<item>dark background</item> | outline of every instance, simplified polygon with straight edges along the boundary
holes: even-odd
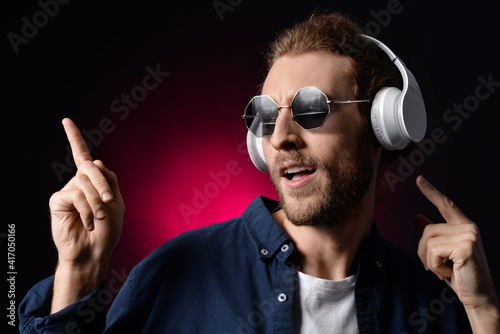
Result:
[[[122,238],[114,253],[111,268],[118,272],[126,272],[161,244],[183,231],[226,220],[241,213],[251,200],[260,194],[277,197],[267,175],[256,170],[246,156],[244,142],[246,130],[240,116],[249,99],[256,94],[264,75],[263,53],[276,32],[309,15],[316,9],[336,10],[351,16],[369,33],[384,41],[406,64],[417,78],[425,99],[431,129],[441,128],[447,139],[425,154],[414,155],[416,168],[409,171],[398,185],[377,208],[376,219],[383,236],[412,253],[416,252],[418,235],[411,225],[411,216],[422,212],[436,221],[443,221],[437,211],[419,192],[413,181],[421,172],[479,225],[494,279],[500,291],[500,260],[496,257],[500,230],[497,212],[499,201],[498,109],[500,105],[499,86],[484,100],[473,99],[481,77],[500,83],[498,35],[500,8],[499,2],[461,1],[400,1],[397,13],[386,16],[394,1],[372,1],[368,4],[356,1],[278,1],[220,0],[227,6],[219,16],[212,0],[200,1],[70,2],[51,7],[53,17],[37,13],[43,10],[37,1],[11,2],[2,5],[4,71],[2,107],[4,144],[3,169],[4,222],[1,237],[2,253],[6,254],[7,224],[16,224],[16,308],[32,285],[53,273],[56,262],[56,253],[51,239],[48,205],[50,195],[61,188],[72,176],[74,171],[57,174],[54,165],[70,167],[66,161],[67,143],[61,122],[64,117],[71,117],[81,129],[94,134],[92,154],[117,173],[127,207]],[[138,93],[148,67],[170,73],[133,108],[115,110],[124,94]],[[40,20],[38,31],[15,51],[8,38],[9,32],[22,35],[23,17],[32,23],[34,17]],[[443,119],[449,108],[465,103],[474,110],[459,123]],[[221,175],[230,168],[230,180],[214,187],[213,175]],[[205,190],[210,195],[197,209],[194,203]],[[108,133],[97,133],[101,122],[107,122]],[[182,214],[188,207],[192,214]]]

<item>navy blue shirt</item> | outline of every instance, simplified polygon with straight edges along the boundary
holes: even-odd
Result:
[[[293,301],[296,273],[290,259],[295,247],[289,237],[270,214],[278,203],[260,196],[250,204],[241,217],[185,233],[165,243],[134,268],[106,315],[104,304],[109,300],[109,292],[103,287],[74,304],[49,316],[53,277],[40,282],[30,290],[19,306],[20,328],[21,333],[180,333],[209,333],[226,334],[249,333],[293,333]],[[433,274],[425,271],[419,260],[381,238],[374,223],[370,235],[359,249],[354,264],[357,268],[355,291],[356,314],[360,333],[471,333],[464,307],[450,288]]]

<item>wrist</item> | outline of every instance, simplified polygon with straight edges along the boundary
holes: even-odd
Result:
[[[104,282],[109,266],[108,262],[94,263],[88,265],[84,265],[59,261],[55,273],[55,278],[61,285],[72,285],[76,288],[79,288],[83,290],[90,290],[90,292],[96,289],[100,284]]]
[[[95,263],[88,265],[84,265],[76,263],[60,261],[58,264],[54,277],[53,297],[52,299],[51,314],[55,313],[68,306],[80,300],[98,288],[104,281],[106,277],[108,268],[108,262]]]
[[[58,274],[76,282],[80,280],[84,282],[96,282],[98,285],[104,281],[109,267],[109,263],[111,252],[99,252],[99,254],[92,254],[88,256],[82,256],[78,258],[59,256],[59,257],[56,269],[56,274]]]

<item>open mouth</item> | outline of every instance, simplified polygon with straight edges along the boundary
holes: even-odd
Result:
[[[293,166],[295,167],[290,167],[284,170],[284,177],[285,177],[289,180],[298,180],[303,177],[307,175],[313,174],[316,170],[316,169],[312,167],[300,166]]]

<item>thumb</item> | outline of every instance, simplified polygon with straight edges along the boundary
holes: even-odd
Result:
[[[115,173],[110,170],[106,168],[101,160],[94,160],[93,162],[100,170],[108,182],[113,193],[113,196],[118,194],[118,196],[120,192],[119,190],[117,178]]]

